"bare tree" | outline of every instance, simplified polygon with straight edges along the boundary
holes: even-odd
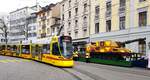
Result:
[[[7,49],[8,39],[8,27],[5,23],[4,19],[0,19],[0,25],[1,23],[0,28],[2,30],[3,34],[2,36],[4,36],[5,40],[5,46],[6,44],[5,49]]]

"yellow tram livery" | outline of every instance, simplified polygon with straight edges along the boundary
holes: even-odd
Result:
[[[67,67],[72,67],[74,64],[72,57],[73,55],[72,49],[73,51],[72,46],[72,41],[71,37],[67,36],[63,36],[57,37],[59,36],[54,36],[51,41],[49,45],[51,46],[49,48],[48,44],[47,47],[45,44],[45,47],[43,46],[42,52],[44,52],[42,56],[42,62],[50,63],[51,64],[56,66]],[[48,48],[49,49],[50,49],[50,54],[49,52]]]
[[[27,59],[30,59],[43,62],[56,66],[61,67],[72,67],[74,66],[74,62],[72,58],[73,58],[72,40],[73,39],[69,36],[54,36],[50,39],[52,40],[48,39],[43,41],[42,40],[31,42],[33,41],[28,42],[30,41],[21,41],[19,44],[15,45],[8,45],[7,49],[3,49],[4,46],[1,46],[1,53],[2,53],[8,56],[12,56],[19,57]]]

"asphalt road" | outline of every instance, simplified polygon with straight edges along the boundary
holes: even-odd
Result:
[[[88,63],[79,62],[75,62],[75,67],[73,68],[60,68],[54,67],[50,65],[37,62],[29,60],[22,59],[10,57],[2,56],[0,56],[0,80],[150,80],[150,70],[143,69],[137,68],[130,68],[111,66],[98,64]]]
[[[54,67],[50,65],[44,64],[38,62],[27,60],[16,58],[10,57],[0,56],[0,80],[77,80],[75,76],[65,71],[60,68]]]

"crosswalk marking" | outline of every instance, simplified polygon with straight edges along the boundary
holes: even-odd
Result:
[[[19,59],[7,59],[3,60],[0,60],[0,63],[7,63],[20,62],[30,62],[31,60]]]

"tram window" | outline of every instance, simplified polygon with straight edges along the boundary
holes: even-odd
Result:
[[[44,44],[43,46],[42,53],[46,54],[44,53],[50,53],[50,45],[48,44]]]
[[[17,46],[16,45],[12,45],[14,46],[11,48],[11,50],[16,51],[17,50]]]
[[[52,54],[55,55],[60,55],[58,44],[59,43],[54,43],[52,47],[53,47],[52,50]]]
[[[26,54],[30,53],[30,46],[28,45],[23,45],[22,48],[22,53],[28,53]]]
[[[35,46],[32,45],[31,48],[32,46],[32,50],[31,50],[33,55],[34,53],[35,55]]]
[[[17,46],[17,52],[15,53],[19,54],[20,52],[20,46]]]

